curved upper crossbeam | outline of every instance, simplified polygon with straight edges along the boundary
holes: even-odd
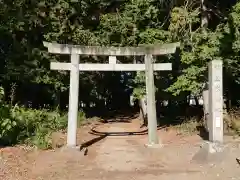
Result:
[[[50,53],[59,54],[69,54],[90,55],[96,55],[117,56],[139,56],[147,54],[158,55],[170,54],[175,53],[176,49],[176,48],[180,46],[180,42],[160,45],[138,46],[140,47],[112,47],[92,46],[73,45],[67,44],[61,44],[55,43],[43,42],[44,46],[48,48],[48,52]]]

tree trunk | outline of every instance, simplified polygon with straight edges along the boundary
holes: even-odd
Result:
[[[139,116],[140,120],[143,124],[143,126],[146,126],[147,124],[147,110],[146,99],[146,95],[143,95],[145,96],[139,99],[138,100],[139,110],[140,108]],[[136,63],[138,62],[136,56],[134,56],[133,61],[134,64],[138,64]]]
[[[205,4],[205,0],[201,0],[201,6],[202,10],[201,19],[201,26],[203,29],[203,30],[208,27],[209,20],[208,19],[208,15],[207,8]]]
[[[138,100],[139,101],[140,113],[140,118],[143,123],[144,126],[148,125],[147,124],[147,107],[146,100],[146,96],[144,96],[144,97]]]
[[[209,124],[208,126],[209,120],[208,122],[209,114],[209,91],[208,86],[207,88],[203,90],[202,94],[203,98],[203,106],[204,118],[204,122],[203,122],[206,129],[208,132]]]
[[[209,125],[208,126],[209,110],[209,89],[208,84],[205,84],[205,85],[204,89],[202,93],[203,101],[204,120],[202,121],[204,121],[204,125],[207,131],[208,131]],[[201,6],[202,10],[201,19],[201,26],[204,33],[205,30],[208,26],[208,17],[207,8],[205,4],[205,0],[201,0]]]

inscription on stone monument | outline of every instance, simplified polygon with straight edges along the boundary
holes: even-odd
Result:
[[[209,63],[209,118],[208,122],[209,126],[209,140],[213,142],[222,142],[223,140],[223,92],[222,73],[222,61],[220,60],[214,60]]]

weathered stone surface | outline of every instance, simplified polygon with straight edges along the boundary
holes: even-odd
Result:
[[[209,119],[208,117],[209,140],[212,142],[223,142],[223,87],[222,66],[222,61],[220,60],[214,60],[209,63]]]
[[[218,143],[207,142],[203,144],[197,153],[193,156],[192,160],[199,163],[218,163],[223,161],[225,157],[226,152],[224,146],[222,144]]]
[[[157,55],[161,55],[175,53],[176,49],[176,48],[180,46],[180,43],[172,43],[160,45],[155,45],[136,47],[111,47],[91,46],[72,45],[68,44],[59,44],[55,43],[43,42],[44,46],[48,48],[48,52],[58,54],[69,54],[90,55],[96,55],[117,56],[139,56],[147,54]]]
[[[87,63],[82,63],[78,65],[79,67],[79,71],[144,71],[145,69],[145,64],[115,64],[113,63],[107,64],[91,63],[93,64]],[[50,67],[53,70],[71,70],[71,63],[67,63],[51,62]],[[153,64],[153,69],[156,71],[161,71],[172,70],[172,64],[170,63],[157,63]]]

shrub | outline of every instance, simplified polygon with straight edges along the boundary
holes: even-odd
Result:
[[[187,119],[180,124],[175,126],[176,130],[177,130],[178,134],[186,134],[191,135],[197,133],[199,125],[200,126],[202,126],[200,122],[197,119],[197,117],[194,117],[190,119]]]
[[[17,124],[17,122],[13,119],[11,117],[11,112],[9,106],[5,105],[1,103],[0,112],[0,138],[4,144],[8,142],[12,142],[16,135],[16,131],[15,131]]]
[[[49,146],[47,142],[48,142],[47,138],[53,131],[57,131],[66,128],[67,124],[66,115],[56,111],[51,112],[45,109],[38,110],[17,106],[11,107],[7,105],[1,105],[0,112],[0,133],[1,143],[6,145],[7,144],[23,143],[24,142],[30,143],[39,147],[46,148]]]
[[[67,114],[59,112],[58,110],[52,111],[45,109],[38,110],[19,106],[13,106],[7,105],[0,101],[0,143],[4,145],[14,144],[19,143],[26,143],[29,145],[33,145],[45,149],[51,147],[51,139],[50,139],[52,132],[58,131],[66,129],[67,125]],[[80,111],[78,117],[78,124],[81,125],[81,123],[85,118],[85,114]]]
[[[225,134],[234,135],[240,135],[240,113],[239,109],[232,109],[228,112],[230,113],[224,114],[224,132]]]

